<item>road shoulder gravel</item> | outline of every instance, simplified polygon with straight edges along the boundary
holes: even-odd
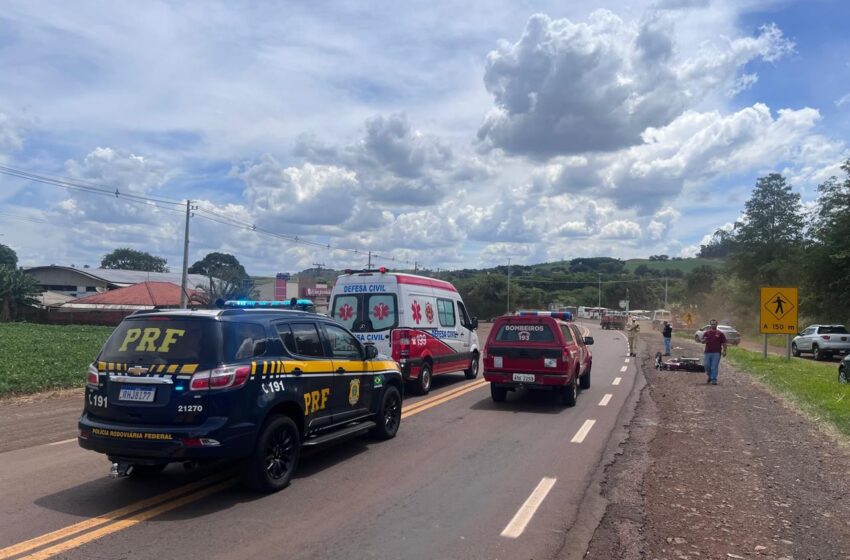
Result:
[[[586,557],[602,559],[619,558],[718,558],[831,559],[850,558],[850,451],[843,441],[742,372],[735,371],[726,360],[722,361],[719,386],[706,385],[705,373],[655,371],[652,360],[661,342],[657,335],[642,335],[638,365],[646,380],[627,439],[615,461],[606,469],[602,492],[609,505],[589,545]],[[700,345],[676,341],[687,355],[701,356]]]

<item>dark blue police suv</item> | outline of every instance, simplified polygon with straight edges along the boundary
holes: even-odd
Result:
[[[286,486],[297,466],[302,446],[316,445],[366,430],[377,439],[393,438],[400,425],[403,387],[397,363],[378,354],[374,346],[361,344],[348,330],[325,316],[313,313],[265,308],[246,308],[243,301],[240,308],[215,310],[177,310],[137,313],[126,318],[115,330],[88,371],[84,411],[79,421],[79,446],[108,455],[116,476],[160,473],[168,463],[239,460],[246,483],[258,490],[271,493]]]

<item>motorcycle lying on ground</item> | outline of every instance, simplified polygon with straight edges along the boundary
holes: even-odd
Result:
[[[705,368],[700,358],[686,357],[682,356],[672,357],[664,362],[662,353],[660,351],[655,353],[655,369],[662,371],[676,371],[699,372],[705,372]]]

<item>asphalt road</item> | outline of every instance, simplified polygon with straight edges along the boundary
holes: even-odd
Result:
[[[597,488],[604,463],[629,417],[630,394],[635,384],[635,365],[627,360],[625,336],[619,331],[602,331],[587,322],[596,341],[591,389],[582,392],[575,408],[561,408],[548,393],[510,393],[506,403],[494,404],[482,379],[466,380],[462,374],[437,377],[431,395],[405,399],[402,425],[396,439],[381,443],[360,437],[306,454],[290,487],[269,497],[245,491],[228,472],[171,465],[162,475],[146,480],[107,478],[109,463],[103,456],[80,449],[74,440],[42,443],[46,433],[67,434],[64,424],[77,419],[57,402],[53,425],[46,409],[35,415],[44,429],[28,438],[13,438],[17,430],[28,431],[26,405],[11,419],[8,407],[0,407],[4,437],[15,443],[0,454],[0,558],[132,558],[136,559],[265,557],[297,559],[410,558],[512,559],[581,557],[601,513]]]

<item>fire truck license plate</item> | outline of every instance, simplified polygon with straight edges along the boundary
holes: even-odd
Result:
[[[514,381],[523,382],[534,382],[536,377],[532,374],[528,374],[514,373],[512,377]]]
[[[119,400],[123,401],[144,402],[153,402],[155,398],[155,393],[156,389],[151,387],[139,387],[132,386],[121,388],[119,394]]]

